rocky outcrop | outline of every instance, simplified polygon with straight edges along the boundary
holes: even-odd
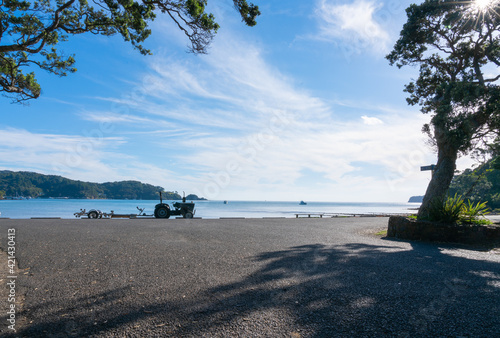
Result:
[[[389,219],[387,237],[410,240],[417,240],[443,242],[449,242],[471,244],[482,244],[500,242],[500,226],[487,226],[483,225],[461,226],[433,222],[423,221],[419,221],[402,216],[391,216]]]

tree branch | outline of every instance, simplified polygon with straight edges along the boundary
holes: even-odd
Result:
[[[0,53],[20,51],[25,51],[31,53],[37,53],[41,51],[45,45],[45,41],[47,34],[57,29],[60,22],[60,13],[64,10],[70,7],[76,0],[70,0],[57,9],[54,14],[54,18],[52,24],[46,28],[38,35],[22,43],[11,45],[0,46]],[[34,49],[27,48],[36,44],[41,41],[41,45]]]

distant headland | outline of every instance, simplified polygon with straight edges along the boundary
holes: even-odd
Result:
[[[422,203],[423,199],[424,196],[413,196],[409,199],[408,203]]]
[[[61,176],[38,174],[40,173],[22,171],[18,172],[10,171],[0,171],[0,199],[48,198],[53,198],[62,199],[66,198],[73,199],[104,199],[155,200],[159,198],[158,192],[162,191],[163,199],[168,200],[181,200],[182,196],[178,192],[166,191],[160,186],[155,186],[137,181],[126,181],[99,183],[86,182],[68,179]],[[207,200],[194,194],[193,194],[186,195],[186,200]]]

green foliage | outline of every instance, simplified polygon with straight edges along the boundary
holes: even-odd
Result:
[[[486,204],[488,203],[484,202],[478,202],[474,205],[473,201],[468,200],[463,206],[461,212],[461,220],[464,222],[473,223],[473,222],[481,217],[483,217],[489,213],[489,209]]]
[[[456,175],[453,179],[450,186],[449,193],[450,195],[458,193],[473,202],[477,202],[482,201],[487,202],[488,206],[492,209],[500,208],[500,170],[496,169],[495,158],[474,169],[467,169],[459,175]]]
[[[186,200],[198,200],[200,199],[197,195],[193,194],[190,194],[186,196]]]
[[[475,218],[468,222],[467,221],[467,225],[490,225],[494,223],[488,219],[484,218]]]
[[[495,158],[491,160],[491,168],[494,169],[498,169],[496,170],[500,169],[500,156],[499,156],[495,157]]]
[[[163,198],[167,200],[180,200],[183,198],[176,192],[165,192],[162,187],[143,183],[136,181],[110,182],[101,184],[71,180],[60,176],[50,175],[45,175],[29,172],[0,171],[0,189],[4,192],[5,196],[16,196],[49,198],[50,197],[61,197],[91,199],[130,199],[157,200],[159,196],[158,192],[162,190]],[[191,200],[197,200],[199,196],[193,195],[189,195]]]
[[[0,191],[0,199],[3,199],[5,195],[5,191],[1,190]]]
[[[463,197],[455,195],[454,197],[437,197],[432,200],[430,205],[428,217],[430,221],[432,221],[450,224],[455,224],[460,220],[462,208],[463,208],[464,202]]]
[[[249,5],[246,0],[234,0],[235,7],[238,9],[242,17],[242,19],[247,25],[251,27],[256,25],[256,21],[255,18],[261,14],[258,8],[259,7],[252,4]]]
[[[437,222],[449,224],[477,224],[475,225],[484,224],[491,224],[491,222],[483,217],[489,213],[489,209],[486,202],[477,202],[476,204],[469,200],[465,201],[462,196],[456,194],[452,197],[448,196],[443,198],[435,198],[431,203],[427,220]]]
[[[149,1],[119,0],[96,0],[91,3],[85,0],[67,0],[53,1],[47,0],[31,1],[5,0],[0,2],[0,91],[6,96],[12,97],[16,103],[39,97],[41,90],[33,72],[25,74],[25,69],[35,66],[50,73],[60,76],[65,76],[76,71],[74,54],[67,56],[57,48],[60,42],[68,40],[70,36],[85,33],[108,36],[119,34],[125,41],[129,42],[143,55],[152,54],[142,45],[151,33],[149,25],[159,14],[163,14],[173,20],[190,41],[190,51],[197,53],[205,53],[219,27],[213,14],[205,12],[208,0],[153,0]],[[246,25],[252,26],[256,24],[255,19],[260,13],[257,6],[247,3],[247,0],[232,0]]]

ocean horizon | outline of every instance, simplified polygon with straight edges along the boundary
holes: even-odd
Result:
[[[203,201],[194,201],[196,210],[195,217],[208,218],[242,217],[249,218],[280,217],[292,218],[297,214],[303,213],[317,214],[321,213],[332,214],[358,214],[362,215],[379,214],[404,214],[415,213],[420,203],[369,202],[314,202],[306,201],[307,205],[300,205],[300,201],[241,201],[205,200]],[[112,211],[117,214],[139,214],[138,206],[148,215],[152,215],[158,200],[114,200],[100,199],[96,200],[88,199],[28,199],[26,200],[0,200],[0,217],[5,218],[26,219],[34,217],[48,217],[75,218],[74,214],[82,209],[88,210],[95,209],[108,213]],[[174,201],[167,201],[163,202],[171,205]]]

